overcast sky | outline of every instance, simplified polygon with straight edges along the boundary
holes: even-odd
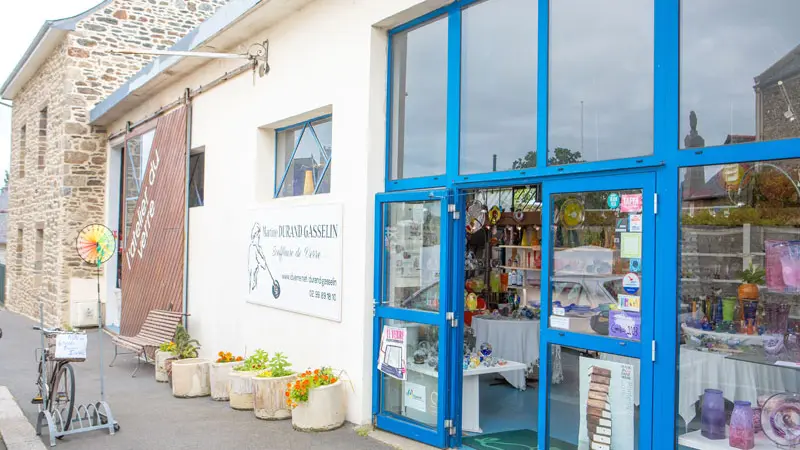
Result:
[[[638,0],[558,0],[550,5],[549,130],[549,150],[559,147],[581,152],[585,162],[651,154],[653,150],[653,65],[653,2]],[[694,110],[698,118],[698,131],[707,146],[723,145],[728,134],[755,135],[756,125],[754,79],[800,44],[800,0],[692,0],[683,2],[683,15],[680,124],[678,136],[666,136],[677,149],[689,131],[689,111]],[[534,3],[527,0],[491,0],[468,9],[462,17],[461,173],[491,172],[493,155],[497,155],[497,170],[509,170],[514,160],[536,149],[537,13]],[[446,47],[446,20],[409,32],[405,92],[405,157],[405,177],[444,174]],[[800,99],[791,97],[793,111],[800,111]],[[402,66],[395,61],[395,78]]]
[[[0,86],[4,83],[46,20],[60,19],[78,14],[98,4],[101,0],[29,0],[27,1],[4,1],[0,9],[0,13],[5,19],[0,31]],[[9,168],[11,135],[10,129],[11,115],[11,110],[0,105],[0,176]]]

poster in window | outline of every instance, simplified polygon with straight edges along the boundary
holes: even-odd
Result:
[[[579,438],[578,449],[583,450],[633,450],[635,433],[634,412],[634,368],[631,364],[585,357],[580,357],[579,368],[579,385],[580,405]]]
[[[382,331],[377,366],[378,370],[396,379],[405,381],[407,378],[407,357],[406,353],[407,333],[405,328],[384,326]]]

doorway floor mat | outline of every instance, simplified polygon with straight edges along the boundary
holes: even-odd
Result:
[[[461,440],[463,445],[475,450],[538,450],[537,442],[538,436],[536,431],[526,429],[516,430],[465,437]],[[551,438],[549,450],[573,450],[578,448],[574,445],[570,444],[557,439]]]

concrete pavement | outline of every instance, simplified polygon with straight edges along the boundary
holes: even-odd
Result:
[[[232,411],[225,402],[214,402],[210,398],[178,399],[173,397],[168,384],[155,383],[153,365],[143,365],[136,378],[130,377],[134,362],[130,356],[119,356],[114,368],[105,367],[106,398],[121,429],[112,437],[105,431],[95,431],[68,437],[58,442],[56,449],[137,449],[264,449],[287,450],[314,449],[337,450],[372,450],[393,448],[368,437],[359,436],[348,423],[338,430],[324,433],[304,433],[293,431],[290,421],[273,422],[256,419],[252,412]],[[6,386],[17,400],[29,422],[35,426],[37,408],[29,400],[35,393],[36,364],[34,349],[40,346],[39,334],[31,328],[37,323],[0,308],[0,327],[4,331],[0,342],[0,385]],[[98,332],[89,330],[89,358],[84,363],[74,363],[76,382],[76,404],[93,402],[99,400]],[[103,356],[106,367],[113,355],[113,347],[108,336],[103,336]]]

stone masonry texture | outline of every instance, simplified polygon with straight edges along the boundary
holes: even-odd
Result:
[[[43,301],[46,323],[50,326],[70,325],[70,279],[95,277],[94,270],[81,260],[75,249],[75,240],[80,229],[91,223],[104,223],[107,146],[105,130],[89,126],[89,111],[148,63],[153,57],[138,55],[113,55],[106,51],[111,48],[141,48],[166,49],[215,12],[227,0],[115,0],[83,18],[54,51],[14,99],[12,114],[12,149],[9,183],[10,192],[8,225],[7,308],[30,317],[38,317],[38,303]]]

